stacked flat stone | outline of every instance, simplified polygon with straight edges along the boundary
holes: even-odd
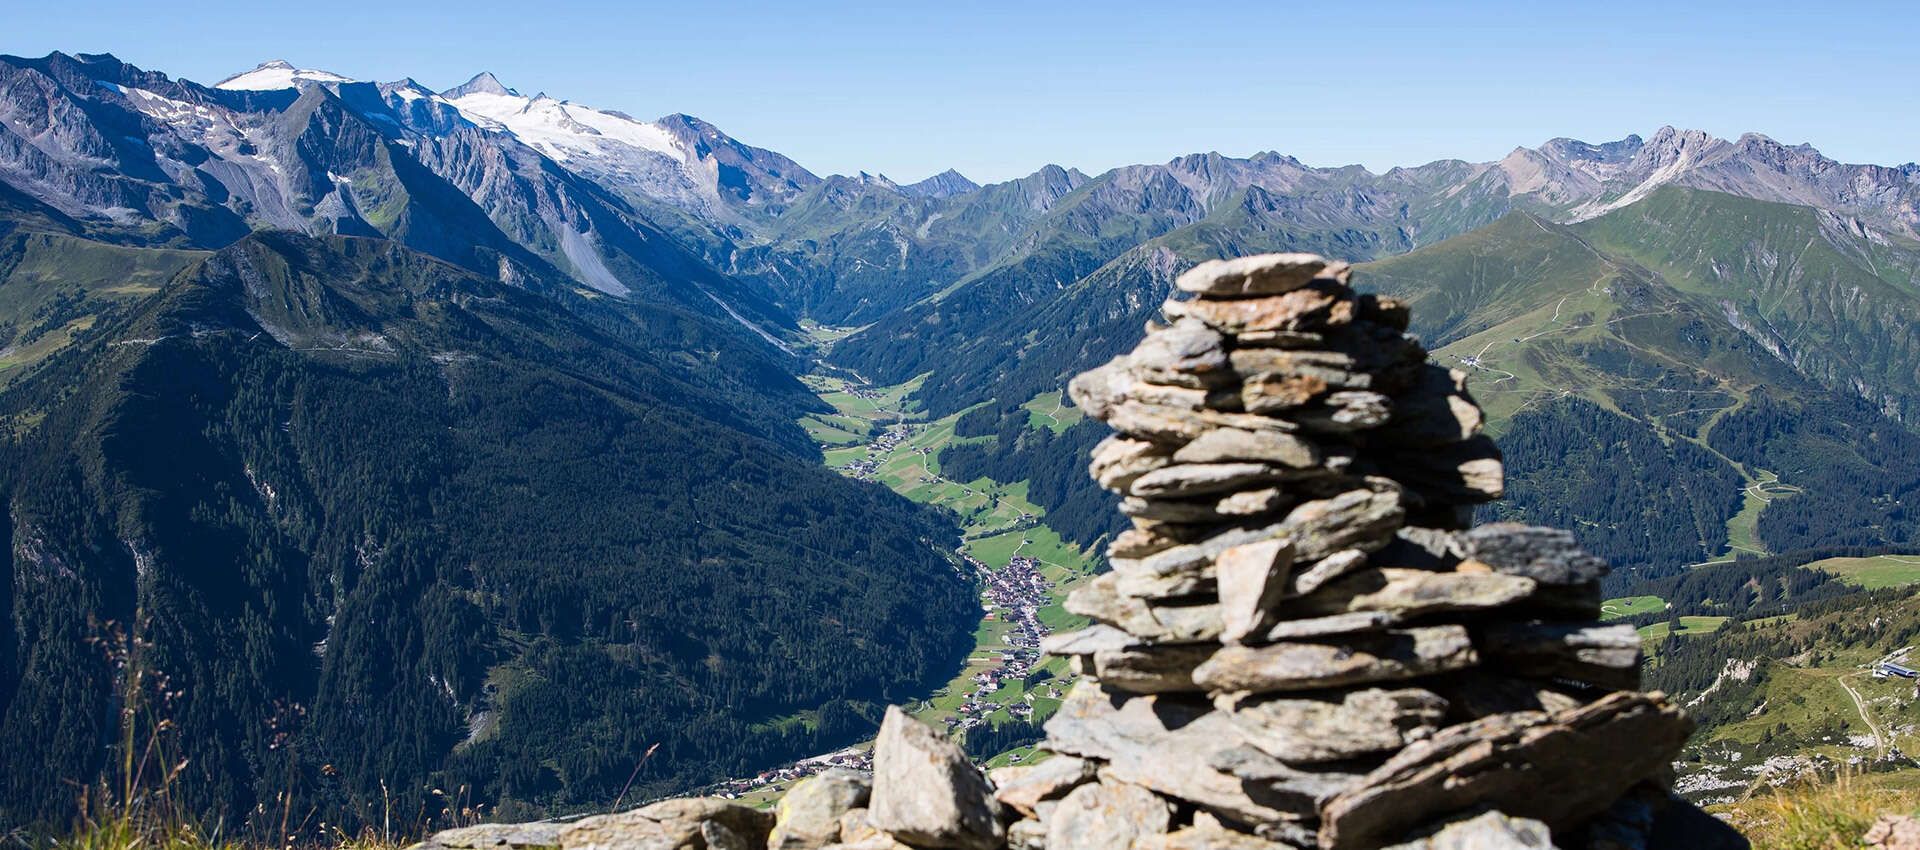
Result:
[[[1071,657],[1085,678],[1047,727],[1046,748],[1078,763],[1112,799],[1144,789],[1174,810],[1203,812],[1213,828],[1279,844],[1335,850],[1384,846],[1483,808],[1538,821],[1567,836],[1639,788],[1662,781],[1692,726],[1662,695],[1638,693],[1639,637],[1631,627],[1598,623],[1603,561],[1581,551],[1567,532],[1510,525],[1469,528],[1473,506],[1501,496],[1504,470],[1461,374],[1429,363],[1401,302],[1352,290],[1348,265],[1307,254],[1275,254],[1201,264],[1177,279],[1178,293],[1133,351],[1072,381],[1074,403],[1118,431],[1092,453],[1091,474],[1116,494],[1132,524],[1107,549],[1110,570],[1069,596],[1067,609],[1095,621],[1091,628],[1050,638],[1042,649]],[[1051,811],[1029,806],[1035,826],[1014,825],[1011,836],[1050,836],[1027,846],[1060,847],[1052,826],[1078,789]],[[1031,772],[1071,773],[1068,762]]]

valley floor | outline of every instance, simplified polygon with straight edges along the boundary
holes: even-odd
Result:
[[[952,553],[957,563],[974,573],[981,587],[982,616],[968,660],[952,680],[910,708],[918,717],[953,734],[1011,724],[1039,723],[1055,710],[1075,679],[1064,658],[1041,659],[1037,645],[1047,634],[1081,628],[1086,622],[1061,607],[1067,593],[1093,576],[1097,558],[1065,540],[1045,523],[1045,511],[1027,499],[1027,483],[981,478],[962,482],[945,477],[938,459],[942,448],[978,438],[957,437],[954,424],[965,412],[930,420],[909,398],[925,378],[893,386],[873,386],[851,371],[824,366],[803,379],[835,412],[809,415],[800,423],[821,447],[826,464],[847,477],[876,482],[914,501],[947,509],[957,516],[963,533]],[[737,794],[746,801],[769,805],[795,781],[834,765],[867,766],[871,743],[864,744],[716,786],[708,792]],[[1032,427],[1061,431],[1083,416],[1054,392],[1026,401]],[[1034,757],[1031,746],[1018,746],[988,757],[988,767],[1015,764]]]

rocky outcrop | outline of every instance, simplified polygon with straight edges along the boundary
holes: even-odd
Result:
[[[815,779],[793,790],[773,830],[777,846],[1050,850],[1229,848],[1460,850],[1471,848],[1743,847],[1737,835],[1671,796],[1664,783],[1693,724],[1661,694],[1637,692],[1641,657],[1635,631],[1599,623],[1599,582],[1607,567],[1562,531],[1506,524],[1469,528],[1473,505],[1501,496],[1503,470],[1462,376],[1428,364],[1400,303],[1353,292],[1345,264],[1288,253],[1203,264],[1178,279],[1180,294],[1135,350],[1071,382],[1075,403],[1119,432],[1093,451],[1091,474],[1120,495],[1132,525],[1108,546],[1109,571],[1074,591],[1065,606],[1094,625],[1046,639],[1043,650],[1070,658],[1082,677],[1046,725],[1045,760],[981,777],[958,748],[898,709],[889,710],[876,744],[870,803],[858,781]],[[594,818],[561,832],[561,850],[576,850],[569,838]]]

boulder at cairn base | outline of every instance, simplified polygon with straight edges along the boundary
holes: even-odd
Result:
[[[563,850],[730,850],[765,846],[774,819],[772,814],[723,800],[707,798],[685,798],[664,801],[627,812],[591,817],[566,825],[559,836]]]
[[[1618,691],[1586,706],[1554,713],[1520,712],[1498,715],[1448,728],[1405,749],[1358,783],[1327,802],[1322,809],[1321,846],[1326,850],[1373,848],[1433,817],[1479,805],[1493,806],[1504,813],[1537,819],[1556,829],[1569,829],[1602,812],[1646,778],[1662,773],[1692,730],[1692,723],[1661,695]]]
[[[560,846],[560,835],[564,823],[547,821],[518,824],[481,824],[442,831],[434,834],[421,843],[412,846],[409,850],[557,850]]]
[[[797,783],[780,800],[775,809],[776,819],[769,839],[768,850],[817,850],[839,840],[841,819],[850,811],[867,805],[872,789],[872,777],[866,773],[840,768],[834,768]]]
[[[874,787],[868,816],[875,827],[917,847],[990,850],[1004,843],[1006,834],[1001,818],[1003,810],[986,781],[957,746],[896,706],[888,709],[874,747]]]

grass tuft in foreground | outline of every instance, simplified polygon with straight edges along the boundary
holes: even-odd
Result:
[[[1844,774],[1827,780],[1786,786],[1734,803],[1711,808],[1749,838],[1755,850],[1838,850],[1861,847],[1861,838],[1879,817],[1886,815],[1912,815],[1920,812],[1920,790],[1875,784],[1854,775]]]

